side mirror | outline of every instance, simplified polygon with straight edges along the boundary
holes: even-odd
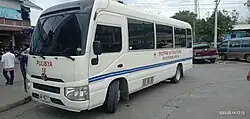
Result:
[[[102,53],[102,45],[100,41],[94,41],[93,44],[93,48],[95,56],[96,55],[101,55]]]

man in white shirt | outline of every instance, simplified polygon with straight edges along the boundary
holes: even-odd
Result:
[[[14,76],[15,60],[15,55],[12,53],[11,53],[9,48],[7,48],[6,51],[7,51],[6,53],[2,55],[1,63],[4,65],[2,65],[3,67],[3,74],[7,81],[6,84],[13,85],[14,80]],[[8,72],[10,73],[10,77],[8,76]]]

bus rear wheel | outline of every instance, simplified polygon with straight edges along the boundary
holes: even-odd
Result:
[[[109,113],[115,113],[117,108],[118,103],[120,99],[120,95],[119,84],[119,80],[114,80],[116,81],[113,81],[110,85],[108,89],[108,91],[106,95],[106,98],[104,104],[104,109]]]
[[[171,83],[175,84],[179,83],[183,76],[183,69],[181,65],[178,65],[177,68],[175,76],[170,80],[171,82]]]

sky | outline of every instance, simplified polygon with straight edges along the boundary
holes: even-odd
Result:
[[[122,0],[129,5],[130,5],[141,8],[145,10],[157,13],[168,17],[172,16],[177,12],[181,10],[189,10],[193,12],[194,10],[194,0]],[[238,13],[239,12],[241,21],[242,20],[250,16],[250,13],[247,8],[244,4],[247,0],[221,0],[221,2],[219,6],[219,10],[225,9],[226,10],[230,11],[234,9],[236,9]],[[214,0],[199,0],[200,6],[200,18],[202,18],[206,17],[210,15],[213,10],[215,5]],[[29,0],[36,4],[44,9],[44,10],[54,5],[71,1],[77,1],[75,0]],[[35,25],[38,18],[42,12],[43,11],[32,9],[31,14],[31,19],[32,25]]]

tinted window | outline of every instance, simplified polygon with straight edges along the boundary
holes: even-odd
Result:
[[[241,41],[231,41],[230,43],[230,47],[237,48],[235,47],[240,47]]]
[[[149,22],[141,21],[132,19],[128,19],[128,23],[129,41],[129,50],[135,50],[150,49],[154,49],[154,24]]]
[[[175,48],[181,48],[186,47],[186,30],[185,29],[175,28]]]
[[[222,43],[221,43],[219,47],[222,48],[227,48],[228,46],[228,42],[224,42]]]
[[[85,45],[83,47],[82,42],[85,44],[86,40],[86,36],[85,32],[87,32],[88,24],[88,23],[81,27],[81,22],[79,21],[88,20],[88,16],[81,14],[65,14],[63,15],[53,16],[45,18],[42,18],[38,20],[37,25],[33,34],[31,49],[31,54],[33,55],[42,54],[40,55],[57,56],[74,56],[81,55],[85,49]],[[84,38],[84,41],[81,39]]]
[[[192,48],[192,33],[191,29],[187,29],[187,48]]]
[[[231,34],[231,38],[237,38],[250,37],[250,29],[244,29],[242,30],[233,30]]]
[[[122,48],[122,41],[121,28],[119,27],[108,26],[102,25],[97,25],[96,33],[95,38],[96,41],[100,41],[102,45],[103,51],[103,53],[114,52],[120,52]]]
[[[157,43],[157,48],[173,48],[173,28],[169,26],[160,25],[156,25],[156,29]]]
[[[250,47],[249,42],[249,40],[243,40],[242,43],[241,47]]]

